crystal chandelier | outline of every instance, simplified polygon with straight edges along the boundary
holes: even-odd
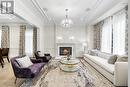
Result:
[[[68,28],[71,27],[72,23],[73,24],[72,20],[68,18],[68,9],[65,9],[66,12],[65,19],[63,19],[61,23],[64,28]]]

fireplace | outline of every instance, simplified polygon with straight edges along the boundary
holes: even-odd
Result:
[[[57,49],[56,53],[57,51],[57,56],[64,56],[68,54],[72,56],[73,57],[75,57],[75,52],[76,54],[75,48],[75,44],[71,43],[57,43]]]
[[[72,47],[59,47],[59,55],[61,56],[68,55],[66,54],[72,55]]]

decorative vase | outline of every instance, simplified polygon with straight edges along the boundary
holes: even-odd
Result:
[[[67,59],[69,62],[70,58],[70,55],[67,55]]]
[[[70,59],[70,57],[67,57],[68,62]]]

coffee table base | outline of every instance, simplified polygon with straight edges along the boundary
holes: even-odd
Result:
[[[62,65],[61,64],[60,69],[67,72],[76,72],[79,68],[79,66],[77,65]]]

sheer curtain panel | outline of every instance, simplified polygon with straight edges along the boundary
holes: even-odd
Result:
[[[113,16],[113,54],[117,54],[121,55],[125,54],[125,38],[126,34],[125,36],[126,26],[126,10],[125,9],[119,12]]]
[[[110,16],[109,18],[105,19],[103,24],[102,29],[101,42],[101,50],[102,52],[111,53],[112,51],[111,47],[112,49],[112,21]]]

